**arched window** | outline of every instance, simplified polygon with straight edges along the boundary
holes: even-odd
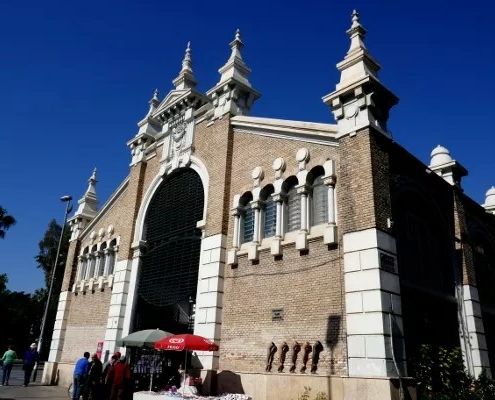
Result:
[[[241,214],[242,222],[241,231],[243,235],[242,240],[243,243],[249,242],[253,240],[254,232],[254,211],[251,206],[251,202],[253,199],[251,192],[247,192],[239,199],[239,207]]]
[[[79,270],[77,276],[77,281],[81,281],[81,280],[85,279],[87,271],[88,261],[89,263],[88,257],[89,249],[87,246],[83,251],[83,253],[80,258]]]
[[[260,195],[260,199],[262,203],[263,237],[273,237],[276,233],[276,219],[277,217],[276,204],[273,200],[272,194],[274,193],[274,189],[272,185],[266,185],[261,191]]]
[[[308,182],[311,186],[311,198],[310,217],[311,225],[319,225],[328,222],[328,188],[324,184],[323,179],[324,171],[322,167],[318,166],[311,170],[308,175]]]
[[[290,176],[282,185],[283,191],[286,196],[285,206],[286,210],[286,228],[285,232],[290,232],[295,231],[300,229],[301,219],[301,205],[300,196],[297,192],[298,179],[294,176]]]
[[[110,275],[114,274],[116,257],[115,251],[116,253],[116,243],[117,245],[116,239],[113,239],[110,243],[109,247],[108,256],[108,269],[107,276]]]
[[[95,273],[96,263],[97,259],[96,254],[97,256],[97,247],[96,245],[92,247],[90,256],[89,257],[89,264],[87,272],[86,279],[90,279],[90,278],[94,277]]]
[[[100,249],[100,255],[98,268],[98,272],[97,276],[104,276],[105,272],[105,267],[107,255],[105,249],[106,251],[107,245],[105,241],[101,246]]]

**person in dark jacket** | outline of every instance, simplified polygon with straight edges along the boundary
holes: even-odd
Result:
[[[39,354],[37,350],[37,343],[32,343],[29,349],[25,351],[24,356],[23,366],[24,374],[24,381],[23,386],[28,386],[32,372],[37,361],[39,357]]]
[[[100,400],[102,395],[101,379],[102,377],[102,363],[95,352],[91,357],[91,361],[86,379],[83,392],[83,400],[88,400],[91,393],[92,400]]]

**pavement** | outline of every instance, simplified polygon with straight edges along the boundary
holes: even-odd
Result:
[[[15,365],[12,371],[9,383],[9,386],[0,386],[0,400],[24,400],[37,399],[68,400],[69,397],[67,388],[56,386],[47,386],[41,385],[42,368],[38,373],[36,382],[31,382],[27,387],[23,387],[24,374],[21,365]],[[0,371],[1,374],[4,371]]]

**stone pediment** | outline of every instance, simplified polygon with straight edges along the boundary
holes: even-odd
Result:
[[[169,115],[175,114],[179,111],[191,107],[196,109],[209,102],[209,99],[204,95],[193,89],[176,89],[172,91],[171,90],[153,113],[152,117],[162,117],[162,119],[167,120]]]

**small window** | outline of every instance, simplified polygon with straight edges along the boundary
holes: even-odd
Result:
[[[300,196],[297,192],[297,178],[293,177],[294,179],[286,181],[287,185],[286,195],[287,197],[286,201],[287,217],[287,232],[295,231],[300,229],[301,219],[301,207]]]
[[[312,219],[313,225],[318,225],[327,222],[328,198],[328,190],[323,181],[322,176],[318,176],[314,181],[312,187]]]
[[[103,243],[100,249],[100,256],[98,270],[98,276],[103,276],[105,272],[105,270],[106,258],[107,258],[105,250],[107,247],[106,243]]]
[[[262,211],[263,215],[263,237],[273,237],[276,233],[277,209],[276,204],[273,200],[272,196],[274,189],[272,185],[267,185],[261,192],[260,198],[263,203]]]
[[[109,246],[108,263],[108,271],[107,275],[111,275],[114,274],[116,258],[115,249],[116,243],[116,239],[112,240]]]
[[[239,207],[241,212],[242,222],[242,226],[243,240],[244,243],[252,241],[254,236],[254,211],[251,206],[252,196],[251,192],[247,192],[241,197],[239,203]]]

